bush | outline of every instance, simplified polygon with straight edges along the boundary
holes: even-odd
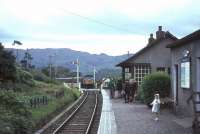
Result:
[[[5,82],[10,81],[14,82],[15,80],[16,67],[15,66],[15,58],[12,53],[13,52],[10,52],[4,49],[3,45],[0,42],[0,81]]]
[[[170,78],[168,74],[161,72],[158,72],[145,76],[141,85],[141,88],[139,92],[140,95],[142,100],[143,101],[148,105],[152,102],[154,98],[154,94],[157,92],[159,93],[161,98],[163,98],[169,96],[170,88]]]
[[[75,100],[79,98],[81,93],[80,92],[78,88],[74,88],[76,89],[71,89],[73,93]]]
[[[45,83],[50,83],[51,79],[42,72],[38,70],[34,70],[30,73],[32,73],[34,79],[38,81],[47,82]]]
[[[18,83],[22,83],[32,86],[35,84],[33,78],[32,74],[30,72],[20,69],[22,68],[17,68],[17,76],[16,74],[17,78],[17,81]]]
[[[24,104],[18,100],[15,93],[11,91],[0,91],[0,129],[0,133],[3,134],[25,134],[31,129],[32,125],[31,119],[31,115],[30,113]]]

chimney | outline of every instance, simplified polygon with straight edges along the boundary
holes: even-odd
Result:
[[[159,25],[158,30],[156,33],[156,39],[161,39],[165,38],[165,33],[166,32],[162,31],[162,26],[160,26]]]
[[[156,39],[153,38],[153,34],[151,32],[150,37],[148,41],[148,44],[150,44]]]
[[[158,26],[158,30],[161,31],[162,31],[162,26]]]

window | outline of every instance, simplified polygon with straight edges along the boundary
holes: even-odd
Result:
[[[190,62],[189,61],[185,61],[181,63],[181,88],[190,88]]]
[[[131,77],[130,68],[125,68],[125,80],[129,80]]]
[[[129,73],[129,68],[125,68],[125,73]]]
[[[144,76],[148,74],[150,74],[151,70],[150,65],[135,65],[134,68],[134,77],[138,84],[139,85],[140,85],[142,81]]]
[[[158,67],[157,70],[159,72],[165,72],[165,67]]]

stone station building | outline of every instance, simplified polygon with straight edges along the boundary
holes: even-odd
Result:
[[[171,76],[172,86],[172,98],[174,98],[174,104],[176,109],[178,113],[181,113],[186,116],[193,116],[195,112],[199,113],[200,115],[200,94],[199,96],[195,93],[200,92],[200,30],[197,31],[192,33],[184,37],[183,38],[172,43],[166,47],[171,48],[171,64],[172,72]]]
[[[158,30],[156,33],[156,38],[153,37],[153,34],[150,34],[150,37],[147,46],[143,48],[143,49],[139,51],[131,57],[126,60],[122,62],[117,65],[118,67],[122,67],[122,74],[123,82],[131,78],[135,79],[137,81],[138,85],[140,85],[142,81],[144,76],[151,73],[151,72],[160,71],[164,71],[170,73],[171,59],[170,60],[171,53],[169,48],[166,48],[166,45],[172,43],[178,39],[168,31],[164,31],[162,30],[162,26],[160,26],[159,25]]]

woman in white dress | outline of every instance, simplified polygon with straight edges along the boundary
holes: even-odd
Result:
[[[152,108],[152,114],[153,112],[156,116],[155,121],[158,121],[158,116],[160,109],[160,104],[161,102],[160,101],[159,94],[155,94],[154,97],[155,97],[152,103],[151,102]]]

